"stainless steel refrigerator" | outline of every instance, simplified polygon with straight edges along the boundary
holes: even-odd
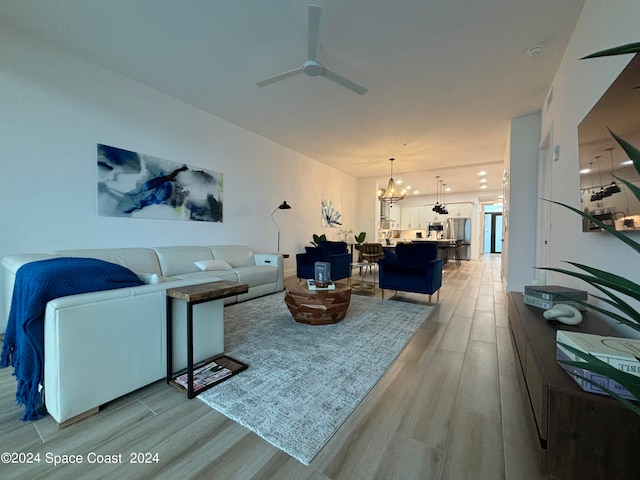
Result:
[[[471,229],[471,218],[458,218],[456,217],[447,219],[445,229],[445,236],[450,239],[457,240],[462,240],[462,247],[460,253],[462,260],[470,260]]]

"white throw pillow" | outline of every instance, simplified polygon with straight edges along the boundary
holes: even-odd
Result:
[[[157,274],[153,273],[137,273],[137,276],[146,284],[156,284],[164,282],[164,278],[161,276]]]
[[[232,267],[230,264],[223,260],[205,260],[201,261],[197,261],[193,263],[202,271],[230,270]]]

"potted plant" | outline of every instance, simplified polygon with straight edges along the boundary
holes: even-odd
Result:
[[[583,302],[585,306],[635,330],[640,333],[640,313],[623,298],[625,297],[640,301],[640,285],[616,274],[575,262],[566,262],[577,269],[577,271],[550,267],[539,267],[542,269],[567,275],[586,282],[604,295],[591,295],[602,302],[604,306],[595,305]],[[592,355],[583,352],[563,343],[558,343],[584,361],[562,361],[567,364],[613,379],[625,388],[640,401],[640,377],[621,371]],[[563,203],[551,201],[576,213],[604,230],[640,254],[640,244],[619,231],[587,213]],[[636,171],[640,174],[640,150],[610,130],[612,136],[633,162]],[[594,53],[583,58],[590,58],[640,52],[640,43],[634,43]],[[577,375],[600,388],[640,416],[640,407],[588,378]],[[619,181],[626,185],[635,197],[640,201],[640,188],[622,178],[614,177]]]
[[[319,235],[313,234],[312,236],[313,240],[310,242],[314,247],[318,247],[320,242],[325,241],[327,241],[326,235],[325,234]]]
[[[355,249],[358,250],[358,263],[362,262],[362,255],[361,250],[362,244],[364,241],[366,237],[366,232],[362,231],[358,235],[354,235],[354,238],[356,242]]]

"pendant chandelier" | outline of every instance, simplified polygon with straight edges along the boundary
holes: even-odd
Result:
[[[396,203],[397,202],[405,197],[406,191],[404,189],[400,192],[397,190],[393,176],[393,166],[394,158],[390,158],[389,160],[391,163],[391,173],[389,181],[386,190],[379,195],[379,199],[390,204]]]

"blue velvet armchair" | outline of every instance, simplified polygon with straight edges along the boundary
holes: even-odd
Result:
[[[343,242],[323,241],[318,244],[318,247],[305,247],[306,253],[300,253],[296,255],[297,275],[298,279],[314,279],[314,262],[326,262],[330,263],[331,273],[331,280],[335,281],[351,277],[351,270],[352,256],[347,250],[347,244]]]
[[[384,289],[429,294],[428,304],[431,305],[432,294],[438,293],[442,283],[442,261],[438,256],[437,244],[431,243],[403,243],[396,246],[395,253],[388,249],[384,249],[385,258],[378,261],[379,269],[379,285],[382,290],[382,298],[384,298]]]

